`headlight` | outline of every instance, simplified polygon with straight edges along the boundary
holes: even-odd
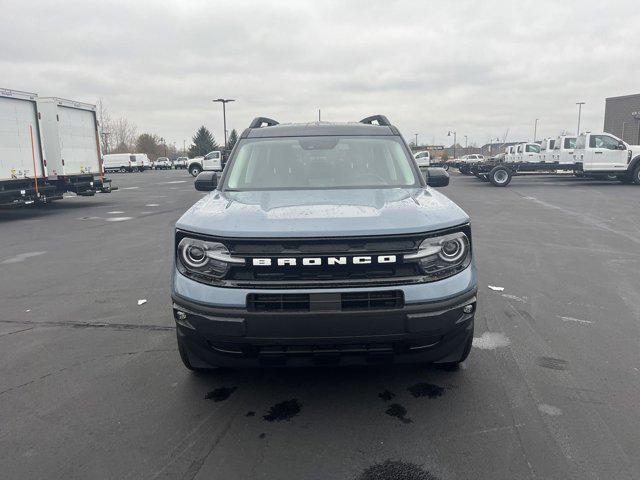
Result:
[[[458,232],[450,234],[426,239],[420,244],[417,252],[404,255],[404,261],[417,261],[425,274],[432,280],[437,280],[451,276],[466,268],[471,263],[471,251],[469,237],[463,232]]]
[[[244,258],[232,257],[226,246],[221,243],[207,241],[186,237],[181,239],[177,248],[177,265],[181,273],[194,277],[205,282],[220,279],[227,273],[231,265],[236,264],[245,264]]]

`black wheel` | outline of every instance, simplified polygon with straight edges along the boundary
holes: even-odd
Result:
[[[450,166],[447,164],[443,164],[442,167],[445,171],[449,171]]]
[[[512,173],[510,169],[500,166],[496,166],[489,172],[488,176],[489,180],[494,186],[503,187],[507,186],[510,182],[512,177]]]
[[[640,164],[638,164],[634,169],[631,175],[631,181],[633,184],[640,185]]]
[[[618,174],[612,173],[608,174],[606,174],[605,177],[606,180],[610,180],[613,181],[618,180]]]
[[[200,166],[198,165],[194,165],[189,168],[189,172],[193,177],[197,177],[202,170]]]

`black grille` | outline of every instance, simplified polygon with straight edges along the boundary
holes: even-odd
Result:
[[[395,309],[404,307],[404,299],[403,292],[399,290],[393,291],[355,292],[330,294],[251,294],[247,295],[247,310],[254,312],[274,312],[349,311],[384,309]]]
[[[341,296],[341,306],[342,310],[358,310],[385,309],[402,308],[404,304],[403,291],[382,291],[380,292],[371,292],[343,293]]]
[[[249,311],[267,312],[310,311],[310,298],[309,294],[249,294],[247,298],[247,307]]]
[[[348,285],[365,285],[377,282],[383,284],[387,281],[401,283],[412,277],[418,277],[423,275],[416,262],[402,263],[402,254],[416,251],[425,235],[399,235],[379,237],[355,237],[340,239],[301,239],[248,240],[238,239],[229,241],[228,245],[232,255],[249,259],[256,258],[276,258],[280,257],[295,258],[314,256],[325,258],[329,256],[344,256],[348,258],[360,255],[396,255],[397,261],[393,263],[354,264],[340,265],[302,266],[300,259],[297,266],[253,266],[249,261],[247,265],[231,267],[227,279],[241,287],[263,287],[268,288],[273,286],[302,287]]]

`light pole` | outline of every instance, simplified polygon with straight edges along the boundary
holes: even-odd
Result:
[[[468,136],[466,135],[464,135],[465,141],[465,154],[468,154]]]
[[[534,134],[533,141],[535,144],[537,137],[537,127],[539,119],[537,117],[535,120],[534,130]]]
[[[447,135],[448,136],[452,136],[452,134],[454,138],[453,149],[453,156],[454,160],[456,158],[456,154],[457,132],[455,131],[449,131]]]
[[[226,104],[235,101],[235,99],[227,99],[219,98],[212,101],[222,103],[223,109],[223,117],[224,139],[224,143],[225,149],[226,151],[227,143],[227,139],[226,118]]]
[[[580,129],[581,111],[582,105],[583,105],[587,102],[576,102],[576,106],[577,104],[579,108],[578,111],[578,118],[577,131],[576,136],[579,136],[580,134]]]
[[[183,155],[186,156],[186,140],[183,139]]]

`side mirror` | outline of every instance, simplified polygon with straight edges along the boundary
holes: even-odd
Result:
[[[624,143],[620,142],[618,145],[618,149],[621,150],[626,150],[626,145]]]
[[[212,191],[216,189],[218,184],[218,176],[217,172],[209,171],[204,171],[197,176],[194,184],[197,191]]]
[[[450,177],[448,173],[445,169],[441,168],[433,167],[427,167],[425,174],[425,179],[428,186],[435,187],[446,187],[449,183]]]

